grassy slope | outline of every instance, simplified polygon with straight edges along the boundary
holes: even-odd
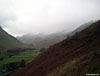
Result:
[[[76,57],[72,59],[66,63],[59,67],[58,67],[52,71],[47,74],[46,76],[85,76],[87,74],[100,74],[100,49],[99,48],[95,48],[97,49],[91,50],[92,51],[88,53],[80,56],[81,57]],[[92,43],[88,43],[87,42],[88,46],[92,46],[92,48],[96,46],[94,45],[98,45],[100,41],[100,37],[99,36],[94,40],[90,42]],[[96,33],[94,36],[95,38]]]
[[[22,43],[12,36],[10,35],[0,27],[0,51],[9,49],[19,47],[23,44]]]
[[[54,70],[46,75],[47,76],[85,76],[87,74],[100,74],[100,59],[96,58],[95,58],[94,54],[96,53],[93,52],[91,53],[86,55],[79,58],[75,58],[72,60],[71,60],[68,62],[59,67],[58,67]],[[99,49],[98,51],[100,51]],[[100,56],[100,53],[99,54]]]

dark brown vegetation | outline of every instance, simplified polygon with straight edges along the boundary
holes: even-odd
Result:
[[[62,67],[66,64],[72,61],[77,61],[72,65],[70,64],[66,66],[70,66],[69,67],[70,68],[65,70],[67,71],[63,72],[65,73],[61,72],[61,75],[60,75],[58,76],[85,76],[86,73],[100,73],[100,51],[99,53],[100,49],[100,21],[98,21],[87,28],[76,34],[75,35],[64,40],[63,41],[56,44],[47,49],[47,51],[46,51],[39,56],[35,59],[27,66],[23,69],[19,71],[12,74],[11,76],[48,76],[46,75],[51,76],[57,76],[59,75],[56,75],[58,74],[53,75],[52,73],[55,73],[55,70],[59,69],[63,69],[60,67]],[[68,67],[65,67],[67,68],[68,68]],[[50,74],[52,75],[49,75]]]

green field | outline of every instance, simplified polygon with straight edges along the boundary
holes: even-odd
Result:
[[[6,53],[0,54],[0,57],[5,58],[1,61],[0,62],[0,70],[2,70],[2,66],[13,62],[22,62],[20,61],[24,59],[26,63],[29,63],[30,62],[41,53],[40,52],[39,50],[28,51],[28,50],[24,52],[21,52],[20,54],[13,56],[9,58],[10,57],[5,54]],[[11,73],[9,72],[5,72],[7,73],[0,74],[0,76],[6,76],[4,75]]]

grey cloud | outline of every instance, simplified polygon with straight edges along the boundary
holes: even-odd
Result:
[[[51,33],[63,30],[67,30],[68,32],[74,29],[80,25],[88,22],[92,20],[96,20],[100,19],[100,0],[8,0],[0,0],[0,24],[4,26],[2,27],[6,27],[7,31],[11,32],[14,35],[30,33]]]
[[[5,11],[6,10],[0,10],[0,25],[4,27],[9,27],[10,24],[9,23],[16,20],[16,15],[14,13]]]

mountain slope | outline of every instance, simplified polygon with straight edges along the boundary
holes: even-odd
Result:
[[[56,44],[47,49],[48,50],[39,56],[28,65],[28,66],[21,70],[17,72],[12,74],[11,76],[85,76],[87,74],[100,74],[100,66],[99,68],[100,64],[100,21],[97,22],[92,24],[92,25],[80,32],[75,34],[75,35],[64,40],[63,41]]]
[[[16,38],[26,44],[31,44],[35,46],[33,47],[42,48],[47,48],[52,45],[65,39],[65,37],[66,39],[68,35],[73,35],[77,32],[79,32],[84,29],[91,25],[91,24],[95,22],[92,21],[87,23],[86,23],[80,26],[76,29],[73,31],[69,33],[65,31],[58,32],[50,34],[39,34],[33,35],[35,34],[28,34],[21,36],[20,36]]]
[[[5,31],[1,28],[3,27],[0,27],[0,51],[9,49],[14,48],[15,48],[19,47],[23,45],[24,44],[19,41],[14,37],[10,35]]]
[[[74,34],[83,30],[90,26],[92,24],[96,22],[97,21],[92,21],[88,22],[80,26],[70,33],[70,35],[74,35]]]
[[[67,37],[67,33],[63,32],[59,32],[57,33],[47,34],[43,34],[31,35],[29,34],[19,37],[16,38],[24,43],[28,44],[32,44],[35,46],[33,47],[40,48],[47,48],[55,43],[56,43],[66,38]]]

